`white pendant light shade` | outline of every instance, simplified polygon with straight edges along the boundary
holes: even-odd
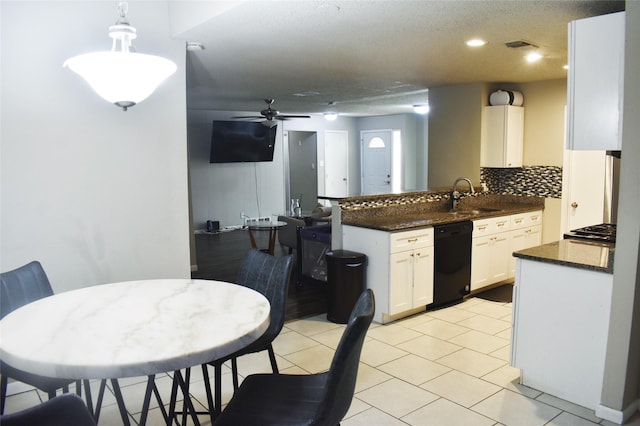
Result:
[[[85,79],[97,94],[109,102],[125,109],[142,101],[152,94],[159,84],[176,71],[177,67],[175,63],[162,57],[131,52],[107,51],[79,55],[67,60],[64,65]]]
[[[127,1],[120,1],[117,9],[120,17],[116,24],[109,28],[109,36],[112,40],[112,50],[78,55],[67,60],[63,65],[81,76],[93,89],[101,97],[126,111],[130,107],[142,101],[152,94],[159,84],[175,72],[177,68],[175,63],[162,57],[132,52],[131,41],[137,37],[136,29],[130,25],[125,16],[128,8]]]

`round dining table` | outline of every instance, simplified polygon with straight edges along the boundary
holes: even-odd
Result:
[[[99,285],[61,293],[28,304],[10,313],[0,321],[0,356],[4,362],[20,370],[44,376],[69,379],[112,379],[115,395],[125,424],[126,412],[117,382],[118,378],[148,376],[148,384],[140,424],[145,423],[152,390],[167,418],[153,379],[157,373],[172,372],[181,381],[180,370],[221,358],[241,349],[261,336],[268,327],[270,315],[270,304],[263,295],[249,288],[221,281],[181,279],[156,279]]]

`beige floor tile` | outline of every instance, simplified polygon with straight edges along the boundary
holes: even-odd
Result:
[[[283,356],[318,345],[318,342],[302,335],[296,332],[290,332],[285,334],[281,334],[273,341],[274,352],[279,355]]]
[[[329,369],[332,360],[335,352],[333,350],[322,345],[318,345],[310,348],[287,355],[284,357],[289,361],[310,373],[316,373],[325,371]]]
[[[563,412],[548,423],[547,422],[546,426],[594,426],[598,424],[572,414],[567,412]]]
[[[434,360],[442,357],[462,349],[460,346],[429,336],[423,336],[397,345],[398,348],[430,360]]]
[[[334,329],[312,335],[310,338],[313,340],[331,348],[335,350],[337,347],[344,333],[343,327]]]
[[[357,377],[355,389],[356,394],[361,391],[372,387],[385,381],[390,380],[392,376],[377,369],[360,362],[359,364]]]
[[[454,323],[465,320],[477,314],[466,309],[460,309],[454,306],[447,308],[433,311],[426,313],[431,317]],[[469,309],[473,308],[472,305]]]
[[[502,388],[481,379],[456,371],[451,371],[425,383],[420,387],[467,408],[500,391]]]
[[[432,321],[426,322],[413,327],[412,329],[421,333],[443,340],[447,340],[458,335],[468,332],[470,329],[460,325],[434,318]]]
[[[372,407],[364,411],[341,422],[340,424],[344,426],[404,426],[407,424],[373,407]]]
[[[403,357],[379,366],[378,369],[387,373],[397,378],[415,385],[419,385],[434,378],[451,371],[450,369],[427,359],[411,354],[409,354]]]
[[[345,325],[337,324],[327,321],[325,314],[316,316],[298,320],[287,323],[287,327],[291,330],[295,331],[303,335],[308,336],[320,333],[337,328],[345,328]]]
[[[358,398],[363,401],[397,418],[401,417],[424,406],[438,398],[438,396],[418,387],[394,378],[385,382],[358,393]]]
[[[406,328],[411,328],[429,321],[433,320],[433,317],[430,316],[425,313],[416,314],[396,321],[393,323]]]
[[[510,361],[511,349],[511,348],[510,344],[507,344],[507,345],[495,351],[489,353],[489,355],[493,356],[493,357],[501,359],[508,362]]]
[[[510,304],[507,305],[495,302],[483,301],[483,303],[479,303],[467,309],[472,312],[490,317],[497,319],[502,319],[512,314],[512,308]]]
[[[344,418],[346,419],[350,417],[352,417],[368,409],[372,407],[371,406],[363,401],[362,401],[356,397],[355,396],[352,400],[351,404],[347,413]]]
[[[451,354],[438,359],[437,362],[448,367],[476,377],[480,377],[507,364],[505,361],[477,352],[465,348]]]
[[[479,414],[445,399],[441,398],[403,417],[402,420],[407,423],[414,426],[491,426],[495,424],[494,421]]]
[[[503,331],[495,334],[496,337],[499,337],[510,341],[512,332],[511,327],[510,328]]]
[[[396,324],[391,324],[375,328],[368,331],[367,336],[390,345],[395,345],[422,336],[419,332],[410,329]]]
[[[539,426],[544,425],[559,414],[561,410],[507,390],[503,390],[472,407],[473,410],[506,425],[525,426]]]
[[[483,376],[482,379],[488,381],[504,388],[528,397],[534,399],[543,394],[540,391],[524,386],[519,383],[520,375],[520,370],[509,365],[505,365]]]
[[[598,423],[601,419],[596,416],[594,411],[559,398],[548,394],[543,393],[535,399],[557,408],[590,421],[594,423]]]
[[[487,334],[494,335],[505,330],[510,330],[511,326],[511,322],[493,318],[482,315],[477,315],[461,321],[457,323],[457,324],[468,328],[483,332]]]
[[[459,335],[447,340],[451,343],[486,354],[492,352],[509,345],[509,341],[486,334],[475,330],[472,330],[464,334]]]
[[[18,393],[8,396],[6,400],[5,411],[6,414],[17,412],[41,403],[49,399],[45,396],[42,400],[39,395],[35,390],[29,391]]]
[[[361,362],[362,362],[375,367],[401,357],[408,354],[405,351],[374,339],[372,339],[364,343],[360,358]]]

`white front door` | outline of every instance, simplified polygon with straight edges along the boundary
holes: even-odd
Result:
[[[334,197],[345,197],[349,196],[348,183],[348,132],[344,130],[325,130],[324,135],[324,150],[325,154],[324,175],[325,188],[324,195]]]
[[[376,130],[374,131],[361,131],[361,138],[362,166],[362,189],[363,195],[382,194],[391,193],[392,174],[391,167],[392,144],[393,134],[392,130]]]

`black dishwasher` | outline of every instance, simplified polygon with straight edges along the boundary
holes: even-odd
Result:
[[[433,305],[442,305],[451,303],[461,299],[470,292],[471,268],[471,257],[473,222],[469,221],[463,221],[449,224],[434,226],[434,300]]]

